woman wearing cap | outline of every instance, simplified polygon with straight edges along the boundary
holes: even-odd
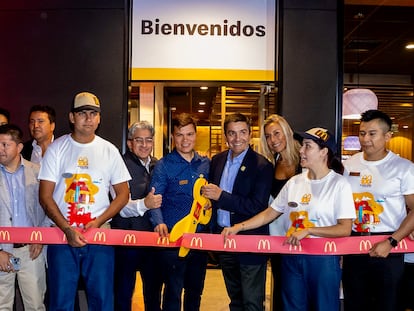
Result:
[[[300,165],[307,170],[289,179],[276,198],[265,211],[246,221],[224,229],[222,235],[236,234],[240,231],[252,229],[266,224],[283,214],[283,227],[287,237],[284,243],[296,246],[300,245],[300,240],[306,237],[327,237],[331,238],[349,236],[351,232],[352,222],[355,217],[355,212],[351,187],[342,175],[343,167],[341,163],[335,156],[336,146],[334,137],[326,129],[318,128],[313,128],[299,135],[304,139],[300,151]],[[339,310],[339,290],[341,277],[340,256],[330,255],[325,256],[307,255],[282,255],[282,290],[283,310],[287,311],[296,310],[324,310],[328,311]]]
[[[264,155],[274,164],[274,174],[271,191],[271,202],[275,198],[286,183],[291,177],[301,172],[300,159],[299,153],[300,145],[299,141],[294,138],[294,133],[285,118],[276,114],[272,114],[264,121],[263,128],[263,133],[261,137],[261,143],[263,147]],[[273,292],[273,300],[272,302],[273,310],[282,310],[281,283],[281,254],[272,254],[270,257],[273,277],[274,281]],[[278,218],[269,224],[270,235],[281,236],[285,235],[282,224],[282,219]]]

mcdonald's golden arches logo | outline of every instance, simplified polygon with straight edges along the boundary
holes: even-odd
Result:
[[[304,204],[309,204],[309,203],[311,199],[311,195],[309,192],[308,194],[304,194],[301,199],[301,203]]]
[[[289,245],[289,251],[297,251],[302,252],[302,245],[297,246],[295,245]]]
[[[158,245],[169,245],[169,241],[170,242],[168,237],[158,237],[157,242]]]
[[[320,129],[316,131],[315,134],[316,135],[322,140],[325,142],[328,140],[328,134],[327,132]]]
[[[190,242],[190,247],[194,247],[193,246],[202,248],[203,247],[203,243],[201,238],[199,237],[192,237],[191,241]]]
[[[2,240],[6,241],[10,241],[10,232],[7,230],[0,230],[0,236]]]
[[[329,253],[335,252],[336,254],[337,250],[337,247],[335,242],[333,241],[328,241],[326,242],[325,243],[324,248],[324,252],[326,253],[330,252]]]
[[[123,241],[124,244],[135,244],[136,242],[136,238],[135,234],[126,234]]]
[[[397,247],[396,248],[396,249],[407,250],[408,250],[407,241],[406,243],[405,239],[402,239],[399,243]]]
[[[359,250],[362,251],[368,251],[372,248],[372,244],[370,240],[361,240],[359,246]]]
[[[267,239],[260,239],[258,245],[257,249],[259,250],[263,249],[270,250],[270,241]]]
[[[231,249],[236,249],[236,243],[235,239],[231,238],[226,238],[225,241],[224,246],[225,250],[226,248]]]
[[[94,242],[98,241],[99,242],[106,242],[106,233],[104,232],[99,232],[101,231],[97,232],[96,232],[93,239]]]
[[[30,237],[30,241],[41,241],[39,242],[43,241],[43,237],[41,232],[37,230],[38,231],[33,230],[35,231],[32,231]]]
[[[361,186],[371,186],[372,184],[372,175],[362,175],[360,180]]]

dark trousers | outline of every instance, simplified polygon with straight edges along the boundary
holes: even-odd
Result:
[[[219,255],[220,263],[226,287],[230,300],[230,311],[262,311],[266,308],[264,306],[265,300],[266,267],[266,261],[260,264],[245,264],[241,263],[237,254],[223,253]]]
[[[396,311],[401,310],[400,295],[401,286],[404,272],[404,254],[391,254],[386,258],[381,258],[371,257],[367,255],[346,255],[343,259],[343,271],[344,311],[364,311],[368,310],[385,311]]]
[[[144,302],[146,311],[160,311],[162,282],[159,261],[159,250],[154,248],[136,247],[120,247],[115,247],[115,272],[114,279],[115,283],[114,290],[114,296],[115,310],[120,311],[131,311],[132,302],[132,298],[135,286],[137,269],[140,271],[142,281]]]
[[[184,311],[197,311],[200,309],[201,297],[203,291],[208,257],[206,252],[196,251],[190,251],[187,256],[182,258],[178,256],[178,249],[171,250],[160,250],[160,257],[164,283],[163,304],[162,311],[181,311],[181,299],[183,288],[184,290],[184,298],[183,307]]]
[[[273,307],[272,310],[275,311],[282,311],[283,309],[282,296],[281,292],[282,290],[281,271],[282,273],[281,265],[282,255],[280,254],[272,254],[270,257],[272,272],[273,280],[273,284],[272,303]]]
[[[414,263],[409,263],[405,262],[404,273],[403,288],[402,292],[404,297],[403,300],[404,308],[402,309],[414,310]]]

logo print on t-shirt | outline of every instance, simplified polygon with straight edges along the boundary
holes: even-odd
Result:
[[[354,222],[355,226],[355,230],[358,232],[370,232],[371,226],[373,225],[377,225],[380,223],[380,219],[379,215],[383,212],[384,209],[382,205],[375,201],[373,194],[366,192],[361,193],[353,193],[354,203],[355,207],[357,216]]]
[[[74,174],[70,177],[65,179],[66,187],[66,191],[64,200],[68,203],[68,219],[70,225],[83,226],[90,222],[93,218],[91,216],[91,208],[95,202],[94,196],[99,190],[97,186],[92,183],[91,177],[87,174]]]

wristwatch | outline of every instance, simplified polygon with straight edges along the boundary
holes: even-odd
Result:
[[[392,247],[397,247],[398,243],[398,241],[391,236],[390,236],[387,238],[390,243]]]

